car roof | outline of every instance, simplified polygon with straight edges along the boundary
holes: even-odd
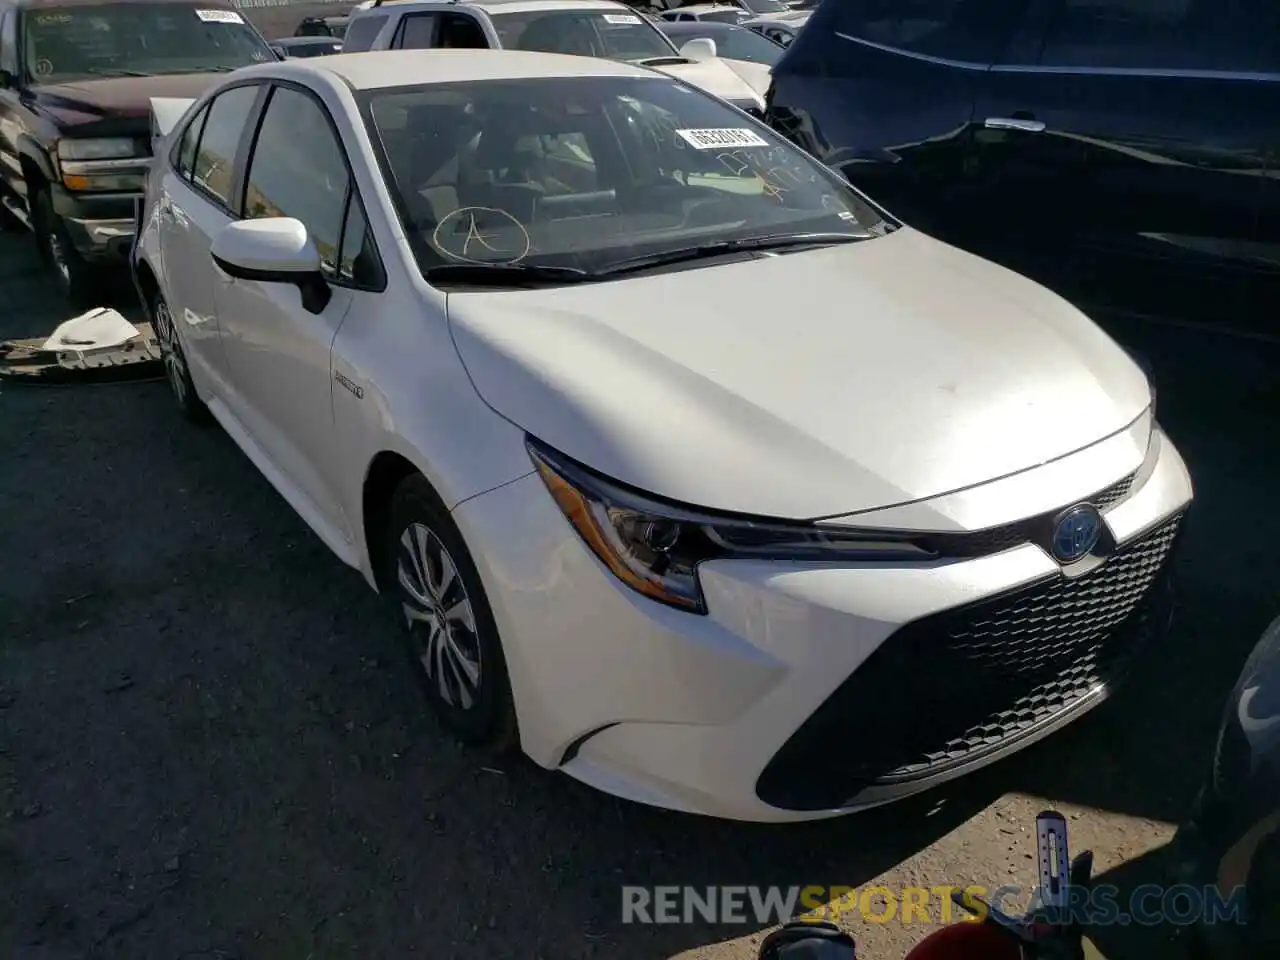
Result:
[[[679,14],[683,13],[696,14],[715,12],[726,10],[733,10],[744,13],[748,12],[733,4],[717,3],[703,3],[681,6],[664,12],[664,14]]]
[[[425,6],[435,7],[443,5],[468,7],[491,13],[501,12],[510,13],[555,10],[581,10],[586,9],[619,10],[634,13],[632,8],[616,0],[389,0],[379,6],[366,8],[360,11]]]
[[[12,0],[12,6],[16,8],[36,9],[47,8],[63,8],[67,7],[101,5],[105,0]],[[200,7],[235,10],[239,9],[229,0],[171,0],[137,0],[139,2],[167,4],[177,6]],[[130,0],[114,0],[114,2],[128,4]]]
[[[675,33],[698,32],[702,34],[734,31],[744,29],[740,25],[717,21],[679,21],[663,20],[658,24],[660,29],[665,33]]]
[[[343,53],[310,60],[279,62],[241,69],[240,75],[266,73],[282,77],[293,73],[309,75],[326,74],[336,77],[355,90],[372,90],[404,86],[511,79],[528,80],[574,77],[654,78],[656,73],[644,68],[606,59],[514,50],[435,49],[431,50],[402,50]]]
[[[319,45],[326,44],[330,45],[342,43],[340,38],[321,36],[290,36],[288,37],[281,37],[270,41],[271,43],[280,45],[295,46]]]

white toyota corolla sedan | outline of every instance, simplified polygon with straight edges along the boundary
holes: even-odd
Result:
[[[1165,575],[1192,486],[1182,460],[1156,423],[1149,381],[1127,354],[1076,309],[1034,282],[900,225],[832,173],[741,112],[678,80],[637,66],[544,54],[463,50],[356,54],[265,64],[233,73],[189,108],[155,159],[133,268],[163,345],[171,391],[190,418],[213,416],[337,556],[401,609],[430,706],[466,742],[519,747],[535,761],[617,795],[664,807],[747,820],[794,820],[839,814],[916,792],[1024,747],[1094,706],[1168,620]]]

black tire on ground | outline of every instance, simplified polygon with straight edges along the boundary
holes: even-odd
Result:
[[[494,618],[475,564],[442,502],[422,476],[413,475],[403,480],[393,494],[385,546],[386,593],[406,623],[407,651],[431,709],[443,726],[466,744],[497,753],[509,752],[518,744],[517,725],[504,654]]]
[[[212,420],[208,409],[198,396],[190,374],[181,340],[170,310],[162,295],[157,291],[149,305],[155,335],[159,343],[166,380],[174,400],[184,418],[194,423],[204,424]]]
[[[106,290],[103,273],[98,267],[82,258],[71,241],[61,217],[55,213],[48,188],[40,187],[33,192],[33,226],[40,253],[46,264],[52,268],[55,280],[70,304],[76,309],[86,309],[95,306]]]

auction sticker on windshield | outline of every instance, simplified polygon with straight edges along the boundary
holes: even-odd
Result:
[[[625,14],[607,14],[603,17],[607,23],[616,25],[629,24],[638,24],[641,22],[639,17],[635,15]]]
[[[716,129],[678,129],[674,132],[695,149],[714,149],[748,147],[768,147],[768,143],[752,130],[745,128],[720,128]]]
[[[206,10],[196,9],[196,15],[202,21],[208,23],[217,23],[242,24],[245,22],[241,15],[235,11],[225,10]]]

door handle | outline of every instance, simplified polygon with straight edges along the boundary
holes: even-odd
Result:
[[[1033,133],[1043,132],[1046,128],[1046,123],[1029,118],[1005,117],[988,117],[984,123],[985,128],[999,130],[1010,130]]]

